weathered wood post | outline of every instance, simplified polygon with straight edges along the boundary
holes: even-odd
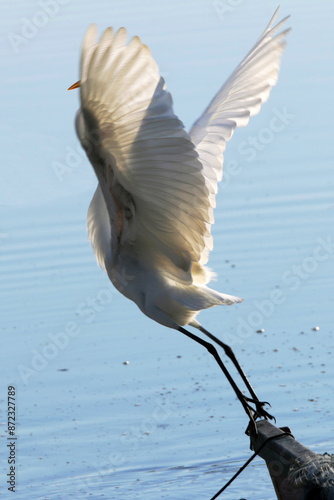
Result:
[[[258,455],[265,460],[275,489],[278,500],[334,500],[334,460],[332,456],[327,454],[323,455],[316,454],[295,440],[293,436],[289,435],[290,431],[286,428],[278,428],[265,419],[257,422],[258,433],[250,435],[251,443],[254,451],[258,451]]]

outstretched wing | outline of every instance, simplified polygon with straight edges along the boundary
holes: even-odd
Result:
[[[188,136],[182,123],[173,112],[171,97],[147,46],[143,45],[139,37],[134,37],[127,45],[124,27],[115,33],[108,27],[98,44],[96,40],[96,29],[94,25],[89,28],[83,44],[81,63],[81,117],[79,121],[78,134],[83,146],[90,150],[89,156],[96,171],[107,166],[113,174],[103,176],[112,183],[118,182],[131,196],[135,207],[136,223],[145,239],[152,241],[179,267],[187,271],[191,262],[205,264],[212,246],[211,229],[217,184],[222,176],[223,153],[226,141],[230,139],[236,126],[246,126],[250,116],[256,114],[269,95],[271,87],[276,83],[281,55],[285,45],[286,30],[277,35],[277,31],[286,19],[272,27],[277,11],[258,42],[220,90],[200,119],[195,123]],[[94,234],[94,213],[91,209],[90,231]],[[97,198],[101,201],[101,192]]]
[[[286,17],[273,27],[274,22],[278,13],[277,9],[264,32],[248,54],[235,70],[213,99],[203,114],[194,124],[189,133],[191,139],[195,145],[204,169],[205,176],[210,182],[216,194],[217,184],[222,179],[223,171],[223,155],[227,141],[231,138],[236,127],[248,125],[249,118],[259,112],[262,104],[268,99],[271,89],[277,82],[281,57],[286,44],[286,36],[290,29],[285,30],[277,34],[277,32],[288,18]]]
[[[96,44],[96,29],[93,24],[87,32],[82,49],[80,86],[81,98],[81,126],[79,120],[78,135],[90,158],[96,171],[105,164],[112,170],[111,184],[117,182],[130,194],[135,206],[136,227],[145,232],[145,238],[153,240],[176,265],[188,270],[191,262],[198,262],[205,248],[212,248],[210,229],[213,219],[211,202],[214,195],[212,188],[207,182],[203,174],[203,168],[196,151],[182,123],[173,112],[171,96],[159,74],[158,68],[147,46],[136,36],[126,44],[126,31],[123,27],[115,33],[109,27]]]

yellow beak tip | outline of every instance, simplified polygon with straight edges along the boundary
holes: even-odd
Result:
[[[69,87],[68,90],[73,90],[71,89],[79,88],[80,86],[80,80],[78,81]]]

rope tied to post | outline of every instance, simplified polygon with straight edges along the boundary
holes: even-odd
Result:
[[[266,445],[269,441],[287,436],[294,437],[291,433],[287,431],[284,431],[279,434],[271,436],[264,441],[258,449],[254,453],[233,476],[211,499],[209,500],[214,500],[218,498],[230,485],[246,468]]]

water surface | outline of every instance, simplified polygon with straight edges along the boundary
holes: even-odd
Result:
[[[0,269],[2,418],[1,471],[0,493],[7,498],[6,400],[8,384],[17,387],[17,499],[105,498],[110,499],[209,499],[250,456],[248,437],[243,434],[248,422],[228,385],[208,353],[176,332],[168,330],[144,317],[136,306],[114,291],[106,276],[98,268],[86,235],[85,216],[96,184],[95,175],[78,145],[73,125],[79,95],[65,91],[78,77],[79,49],[84,32],[91,22],[97,22],[100,28],[126,26],[131,36],[138,34],[149,45],[174,98],[175,110],[188,128],[263,30],[276,6],[274,1],[245,2],[138,2],[104,1],[85,4],[76,0],[53,2],[54,13],[40,14],[42,2],[3,2],[1,57],[2,62],[1,179]],[[225,154],[225,177],[218,194],[214,231],[215,247],[209,263],[218,274],[215,289],[244,297],[245,303],[229,308],[218,308],[200,313],[203,325],[232,345],[261,398],[270,401],[279,426],[289,425],[297,439],[317,452],[333,452],[333,275],[334,269],[332,112],[333,66],[332,1],[281,2],[281,16],[292,14],[289,39],[278,84],[264,108],[246,129],[237,131]],[[266,500],[276,498],[263,462],[257,458],[227,491],[224,498]],[[282,130],[273,134],[270,125],[273,116],[282,116]],[[256,137],[259,148],[249,147],[250,138]],[[29,31],[29,22],[39,26]]]

